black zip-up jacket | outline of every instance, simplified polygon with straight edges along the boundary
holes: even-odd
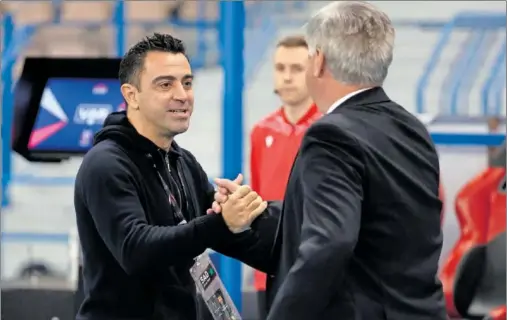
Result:
[[[104,127],[96,136],[94,145],[84,158],[76,178],[74,199],[77,223],[83,254],[85,298],[77,316],[78,320],[186,320],[205,319],[196,297],[195,286],[189,272],[194,258],[209,248],[239,259],[257,268],[263,269],[272,244],[272,238],[260,237],[258,231],[250,231],[237,235],[230,233],[221,215],[217,214],[206,215],[206,209],[212,205],[214,190],[202,168],[191,153],[173,143],[168,156],[173,162],[178,173],[185,200],[183,215],[187,223],[178,225],[180,220],[169,200],[162,179],[167,182],[169,178],[164,152],[143,136],[139,135],[129,122],[124,111],[110,115],[106,120]],[[266,234],[274,234],[276,220],[264,218]]]

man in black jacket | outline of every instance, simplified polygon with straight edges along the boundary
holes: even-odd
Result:
[[[96,135],[93,148],[86,154],[76,178],[74,199],[77,223],[83,256],[84,300],[76,318],[80,320],[188,320],[203,319],[196,294],[195,285],[189,273],[194,258],[210,247],[227,255],[241,256],[243,260],[253,265],[262,265],[265,259],[254,254],[250,250],[269,251],[269,241],[265,244],[251,231],[242,232],[266,207],[266,203],[246,185],[237,190],[221,208],[221,214],[206,214],[206,210],[211,207],[214,191],[205,173],[192,154],[175,143],[173,137],[187,130],[193,107],[192,78],[191,68],[181,41],[168,35],[155,34],[132,47],[122,60],[119,73],[122,94],[127,104],[127,112],[112,113],[106,120],[103,129]]]
[[[306,78],[310,94],[321,111],[327,114],[310,127],[303,139],[289,179],[276,235],[265,231],[260,222],[274,218],[262,214],[252,225],[252,229],[261,238],[274,240],[264,271],[268,273],[268,295],[272,302],[267,320],[301,320],[324,319],[357,320],[442,320],[446,318],[442,287],[437,275],[442,239],[440,227],[439,166],[437,153],[425,126],[406,110],[389,99],[382,87],[393,57],[394,31],[388,16],[366,1],[338,1],[324,7],[305,26],[310,55]],[[217,194],[214,209],[219,212],[218,203],[228,204],[226,193],[234,191],[238,186],[231,181],[217,180],[221,194]]]

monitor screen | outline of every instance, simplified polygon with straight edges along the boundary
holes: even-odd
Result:
[[[37,152],[50,152],[56,150],[63,152],[86,152],[92,145],[94,135],[102,126],[105,119],[111,112],[124,110],[125,106],[121,94],[119,81],[115,79],[68,78],[49,78],[43,90],[40,105],[28,143],[28,149]]]

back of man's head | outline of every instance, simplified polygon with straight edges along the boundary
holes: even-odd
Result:
[[[319,10],[305,26],[305,35],[311,56],[318,50],[324,55],[327,67],[334,79],[346,85],[367,86],[381,86],[386,78],[388,70],[393,58],[393,51],[395,32],[390,19],[386,14],[370,3],[362,1],[336,1]]]

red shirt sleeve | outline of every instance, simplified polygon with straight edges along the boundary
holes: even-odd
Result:
[[[250,155],[250,185],[253,190],[259,192],[259,184],[260,174],[259,170],[260,156],[259,140],[256,138],[258,135],[258,129],[254,128],[250,135],[250,149],[251,147]]]
[[[261,180],[260,170],[261,154],[263,146],[263,142],[260,138],[260,133],[258,128],[255,126],[250,135],[250,181],[250,185],[253,190],[260,193],[260,178]],[[267,275],[260,271],[254,269],[254,288],[258,291],[266,291],[266,285]]]

